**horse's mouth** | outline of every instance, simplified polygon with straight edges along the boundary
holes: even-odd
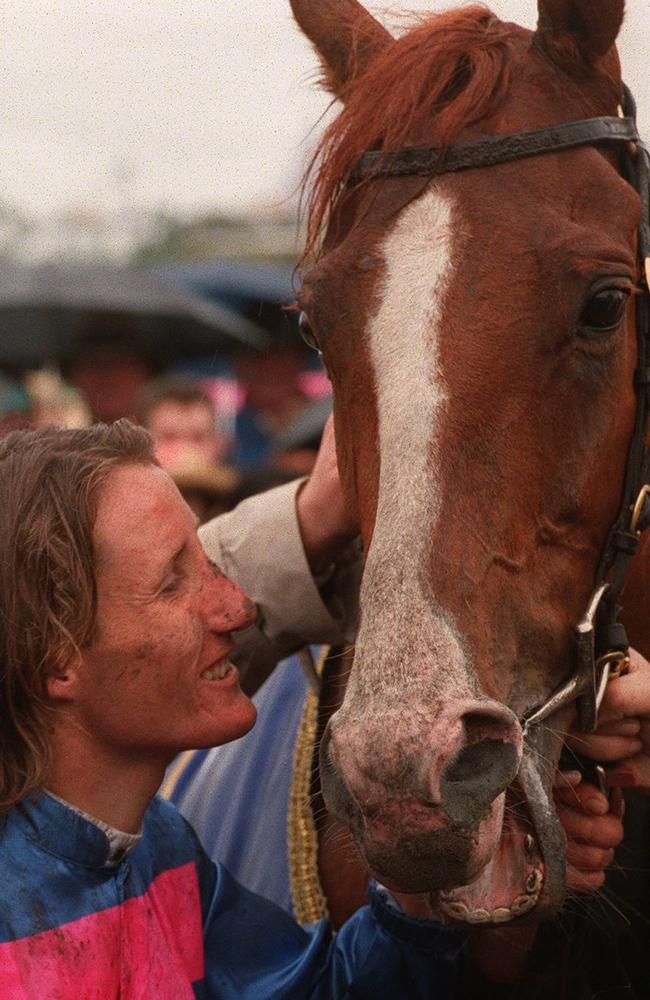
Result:
[[[507,792],[505,813],[501,836],[496,850],[477,878],[471,884],[448,891],[436,891],[429,896],[432,908],[444,922],[475,925],[499,925],[523,918],[537,907],[543,894],[546,866],[533,826],[522,804],[521,790],[515,783]]]
[[[488,816],[472,830],[453,827],[441,810],[419,809],[409,802],[395,809],[395,818],[399,817],[399,835],[387,820],[392,810],[384,808],[381,823],[365,820],[365,835],[358,839],[367,863],[378,879],[391,890],[428,895],[432,911],[441,922],[468,925],[496,925],[519,920],[537,908],[544,893],[546,866],[543,852],[527,809],[521,787],[516,783],[495,800]]]
[[[523,921],[530,915],[548,917],[560,907],[564,894],[564,835],[554,810],[551,797],[538,771],[534,754],[525,753],[517,779],[493,803],[489,813],[474,829],[462,829],[449,824],[444,811],[428,809],[401,802],[391,816],[391,809],[382,809],[383,822],[378,824],[368,813],[362,821],[358,815],[352,825],[359,846],[369,867],[387,888],[402,892],[428,895],[432,911],[441,922],[463,925],[497,925]]]
[[[517,779],[507,790],[502,835],[496,851],[481,873],[471,884],[448,891],[438,891],[430,895],[431,904],[441,920],[467,925],[496,925],[523,920],[534,913],[535,919],[547,918],[557,912],[563,902],[565,889],[565,835],[552,803],[552,797],[539,771],[539,759],[530,746],[525,750]]]
[[[321,769],[322,786],[328,808],[351,829],[365,863],[376,878],[390,890],[428,896],[433,911],[440,921],[465,925],[498,925],[526,919],[530,915],[547,918],[558,910],[564,900],[565,866],[565,836],[554,808],[550,787],[553,773],[550,758],[541,756],[531,739],[526,741],[515,780],[489,804],[479,821],[471,825],[453,820],[444,807],[410,796],[403,798],[389,796],[359,803],[327,757]]]

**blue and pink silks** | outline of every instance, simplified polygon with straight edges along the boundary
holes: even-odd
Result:
[[[100,827],[45,793],[11,809],[0,828],[0,997],[4,1000],[227,1000],[283,1000],[390,997],[447,1000],[452,996],[458,955],[463,939],[459,932],[403,917],[379,888],[372,891],[370,905],[357,912],[334,939],[325,920],[303,930],[280,908],[238,885],[224,867],[209,860],[188,824],[169,803],[155,798],[145,816],[142,839],[120,862],[108,865],[109,841]]]

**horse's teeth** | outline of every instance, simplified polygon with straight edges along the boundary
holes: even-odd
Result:
[[[537,897],[532,895],[520,895],[511,905],[511,911],[514,916],[521,916],[533,909],[537,902]]]
[[[490,912],[486,909],[480,908],[471,911],[466,904],[454,898],[452,893],[441,891],[438,895],[438,900],[445,914],[457,920],[473,925],[489,924],[504,924],[516,917],[522,916],[534,908],[538,901],[541,888],[543,884],[543,873],[541,869],[535,869],[529,873],[526,884],[527,892],[517,897],[510,907],[499,907]]]
[[[527,891],[532,894],[538,893],[542,885],[543,879],[543,872],[539,869],[534,869],[528,877],[526,884]]]

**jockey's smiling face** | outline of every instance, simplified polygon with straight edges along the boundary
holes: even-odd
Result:
[[[93,533],[97,590],[97,620],[92,642],[81,650],[80,658],[50,690],[57,701],[66,700],[68,713],[101,747],[126,759],[133,755],[167,761],[179,750],[217,745],[242,736],[255,723],[255,708],[239,687],[237,671],[228,663],[233,644],[231,633],[254,622],[255,606],[237,587],[208,562],[197,536],[195,518],[169,477],[157,466],[132,464],[115,468],[101,491]]]

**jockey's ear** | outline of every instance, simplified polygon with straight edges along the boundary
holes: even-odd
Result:
[[[602,59],[615,44],[624,16],[625,0],[538,0],[538,23],[535,39],[539,47],[556,63],[567,66],[582,61],[591,65]]]
[[[65,665],[50,664],[47,672],[46,687],[48,698],[55,704],[74,701],[77,693],[81,664],[81,656],[73,655]]]
[[[315,47],[324,67],[324,85],[336,96],[344,100],[346,89],[353,80],[362,73],[375,54],[393,42],[392,35],[356,0],[290,0],[292,9],[299,26]]]

